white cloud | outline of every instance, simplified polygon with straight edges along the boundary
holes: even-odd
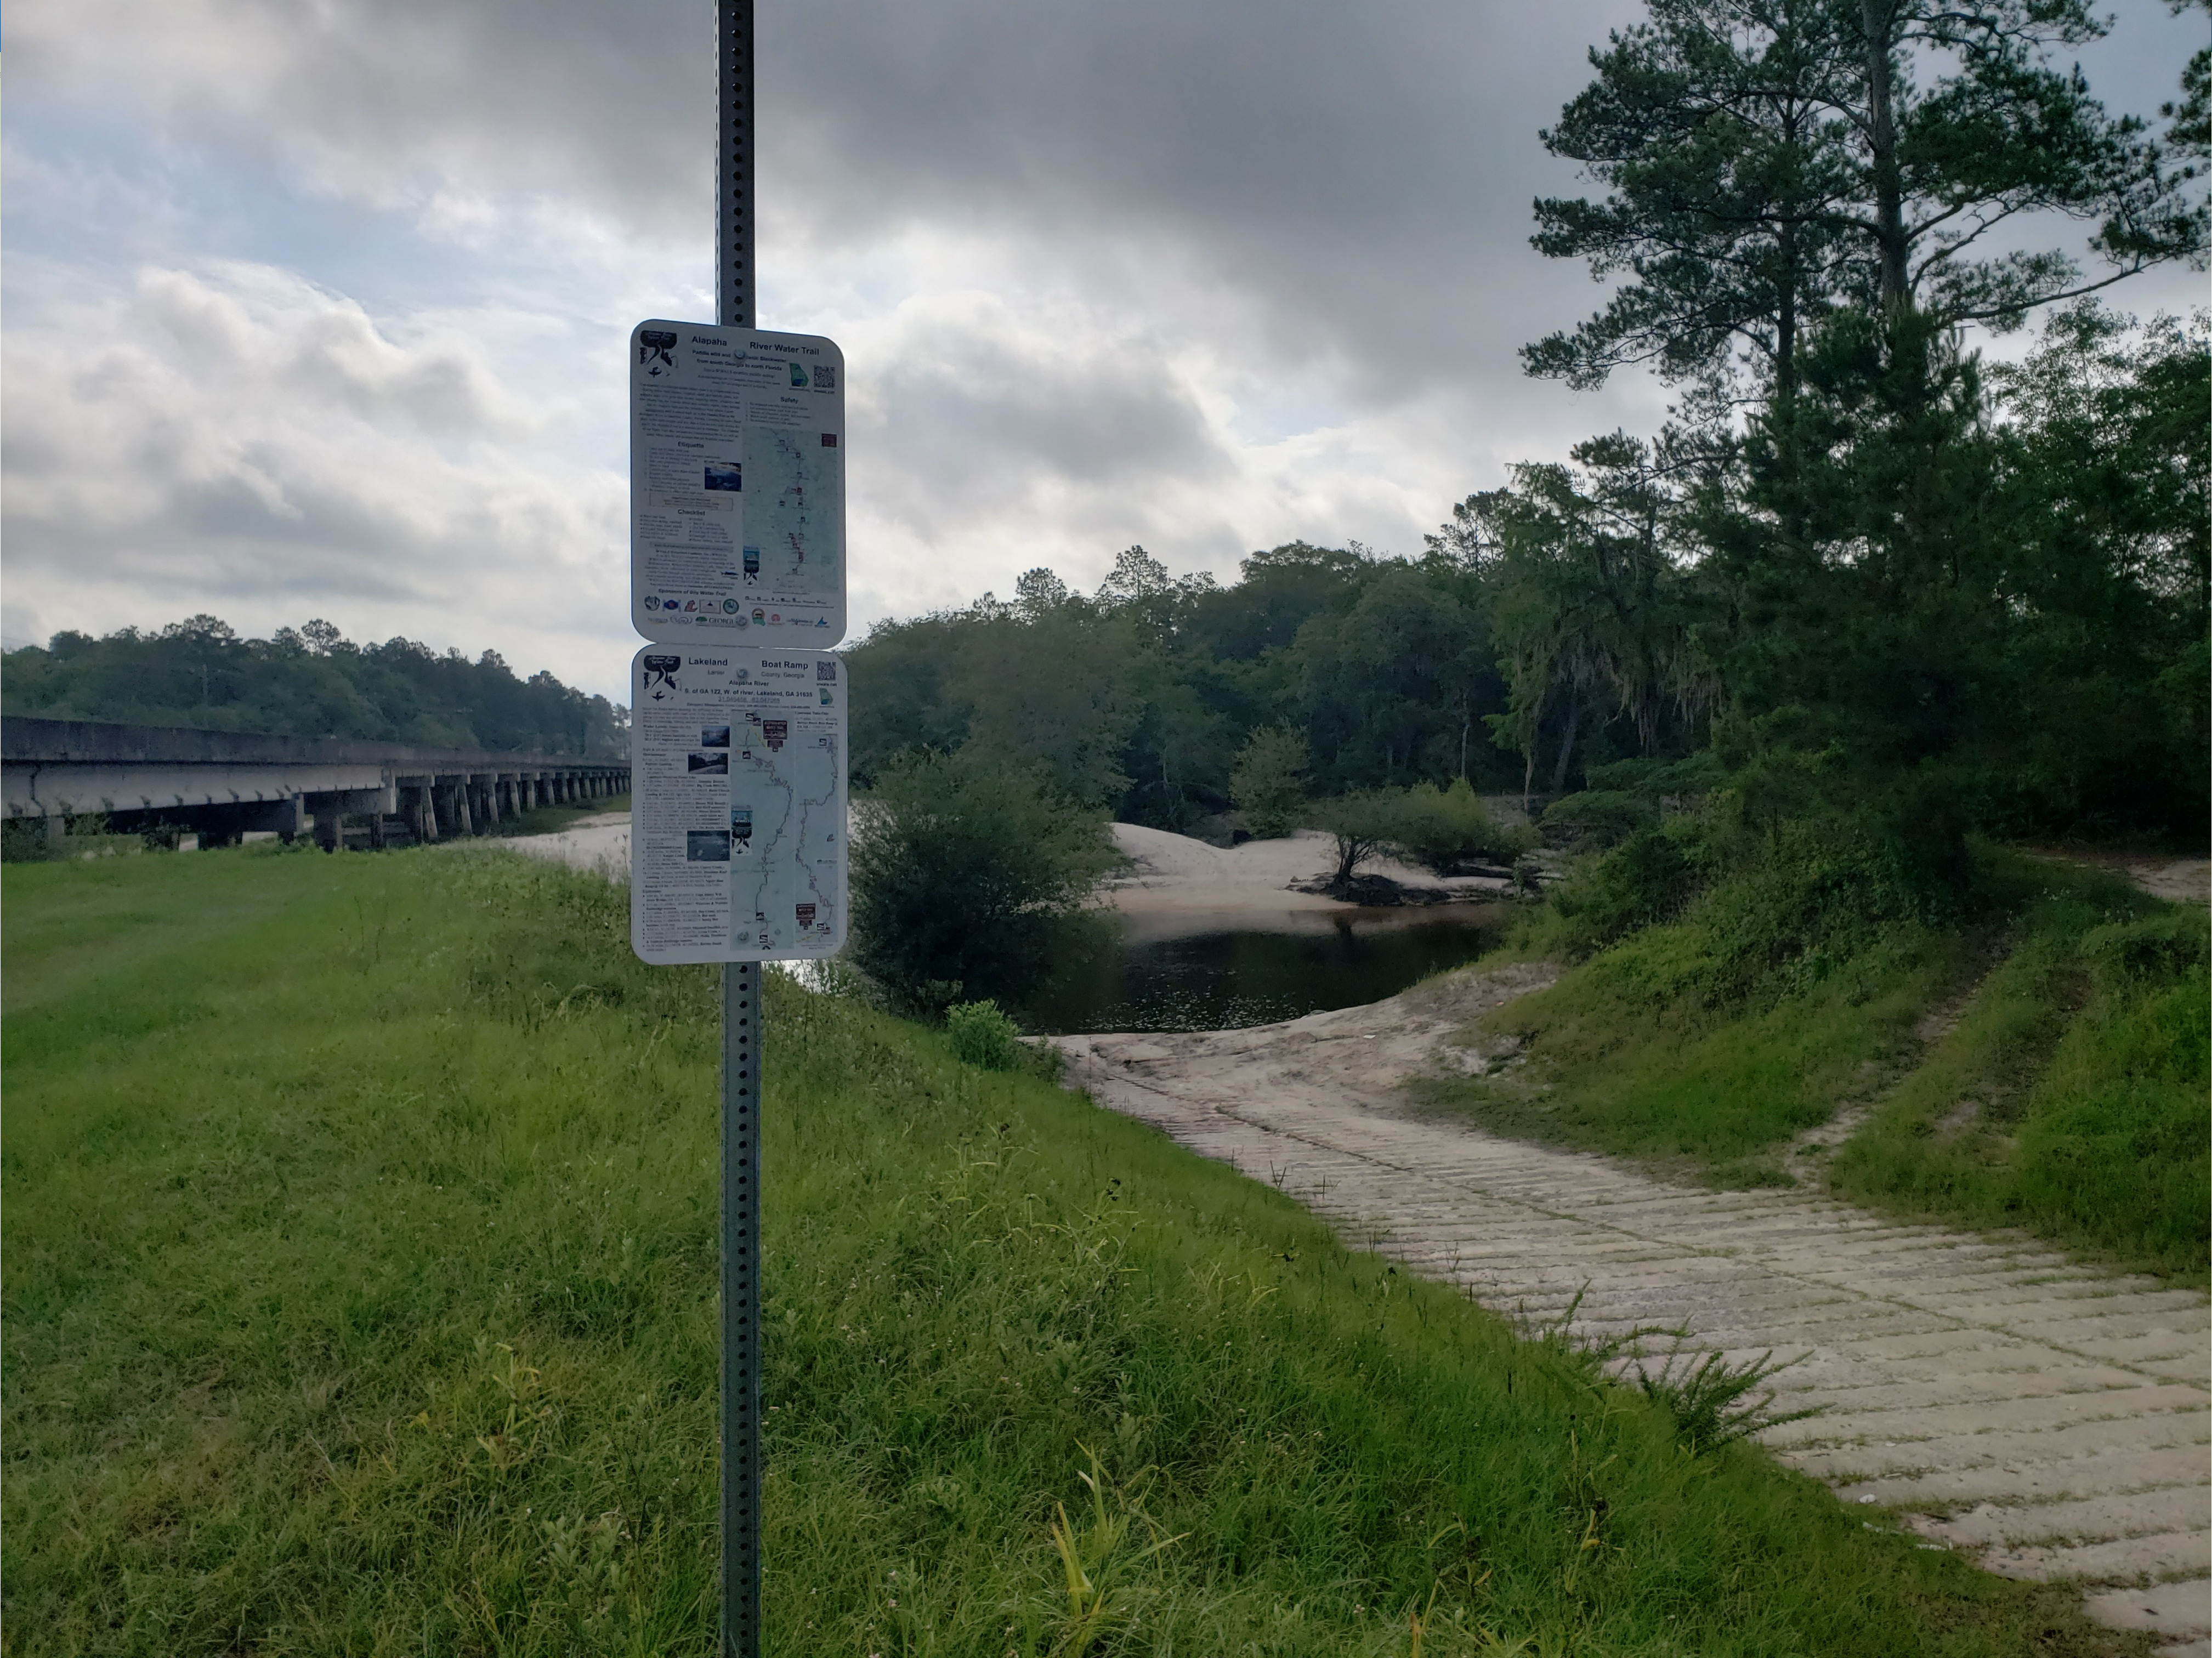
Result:
[[[146,268],[128,292],[57,307],[6,336],[5,477],[8,635],[34,638],[66,625],[96,632],[212,609],[250,632],[328,614],[357,638],[397,631],[548,665],[595,683],[621,677],[625,478],[610,465],[579,466],[562,450],[579,400],[526,399],[502,371],[493,343],[532,331],[514,316],[372,319],[356,303],[271,267],[228,264],[197,270]]]

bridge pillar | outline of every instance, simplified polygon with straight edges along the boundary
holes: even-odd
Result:
[[[496,825],[500,818],[500,810],[498,781],[495,774],[483,774],[472,779],[481,799],[480,818],[487,830]]]
[[[470,799],[469,780],[464,775],[458,781],[453,792],[454,812],[458,833],[463,835],[473,835],[476,832]]]
[[[339,803],[318,801],[313,807],[313,829],[316,843],[327,853],[343,849],[343,812]]]
[[[301,798],[295,794],[258,805],[248,813],[243,828],[249,830],[276,833],[284,844],[291,844],[307,825],[307,817]]]

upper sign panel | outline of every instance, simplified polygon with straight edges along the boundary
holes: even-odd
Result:
[[[833,341],[817,337],[655,319],[640,324],[631,337],[631,607],[636,631],[654,641],[828,647],[842,641],[847,624],[844,497],[843,357]]]

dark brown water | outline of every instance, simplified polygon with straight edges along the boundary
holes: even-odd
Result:
[[[1112,1031],[1181,1031],[1245,1027],[1382,999],[1438,971],[1465,964],[1496,947],[1512,914],[1507,906],[1493,905],[1289,914],[1262,925],[1179,932],[1150,918],[1124,924],[1120,942],[1067,966],[1018,1011],[1025,1029],[1050,1035]]]

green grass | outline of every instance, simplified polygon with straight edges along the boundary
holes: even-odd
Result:
[[[2017,1226],[2097,1254],[2173,1275],[2203,1277],[2212,1200],[2212,1153],[2203,1126],[2208,1081],[2204,915],[2148,898],[2106,875],[1985,849],[1978,913],[1950,929],[1896,921],[1820,960],[1797,955],[1727,997],[1697,993],[1720,956],[1714,914],[1696,906],[1679,921],[1643,929],[1477,1023],[1464,1040],[1520,1059],[1488,1074],[1423,1084],[1428,1103],[1510,1135],[1630,1156],[1737,1187],[1826,1180],[1838,1194],[1904,1214],[1981,1226]],[[1827,1169],[1779,1156],[1794,1137],[1852,1104],[1875,1108]],[[2171,944],[2129,966],[2130,939],[2172,934]],[[1718,894],[1711,908],[1733,919],[1750,900],[1740,890]],[[1928,1041],[1927,1015],[1948,1009],[1957,1021]]]
[[[1852,958],[1808,989],[1759,1006],[1713,1009],[1694,1000],[1662,999],[1650,983],[1673,978],[1678,958],[1694,958],[1705,944],[1698,928],[1688,925],[1650,927],[1565,975],[1548,988],[1504,1005],[1468,1034],[1487,1049],[1519,1047],[1522,1062],[1485,1076],[1431,1081],[1421,1090],[1431,1106],[1468,1115],[1496,1132],[1704,1170],[1723,1181],[1777,1180],[1759,1154],[1828,1119],[1839,1099],[1872,1084],[1898,1060],[1923,1010],[1972,969],[1975,941],[1923,928],[1901,929],[1879,948]]]
[[[1984,1226],[2025,1225],[2051,1238],[2179,1276],[2202,1278],[2208,1264],[2206,1216],[2212,1209],[2205,1119],[2211,998],[2204,963],[2205,915],[2096,902],[2097,895],[2070,881],[2034,900],[2019,919],[2012,952],[1983,984],[1956,1024],[1838,1155],[1831,1183],[1840,1195],[1910,1215],[1963,1218]],[[2120,958],[2131,939],[2195,936],[2193,949],[2140,971]]]
[[[716,1373],[715,981],[705,970],[642,969],[629,954],[621,891],[488,847],[342,856],[256,848],[7,869],[5,898],[4,1370],[0,1648],[10,1654],[708,1654],[713,1643]],[[2066,1590],[1998,1581],[1882,1527],[1745,1446],[1692,1456],[1657,1406],[1593,1382],[1585,1363],[1335,1240],[1290,1201],[1029,1075],[962,1066],[939,1035],[771,980],[766,1074],[767,1603],[775,1654],[1463,1654],[2021,1655],[2142,1652],[2144,1640],[2087,1627]]]

